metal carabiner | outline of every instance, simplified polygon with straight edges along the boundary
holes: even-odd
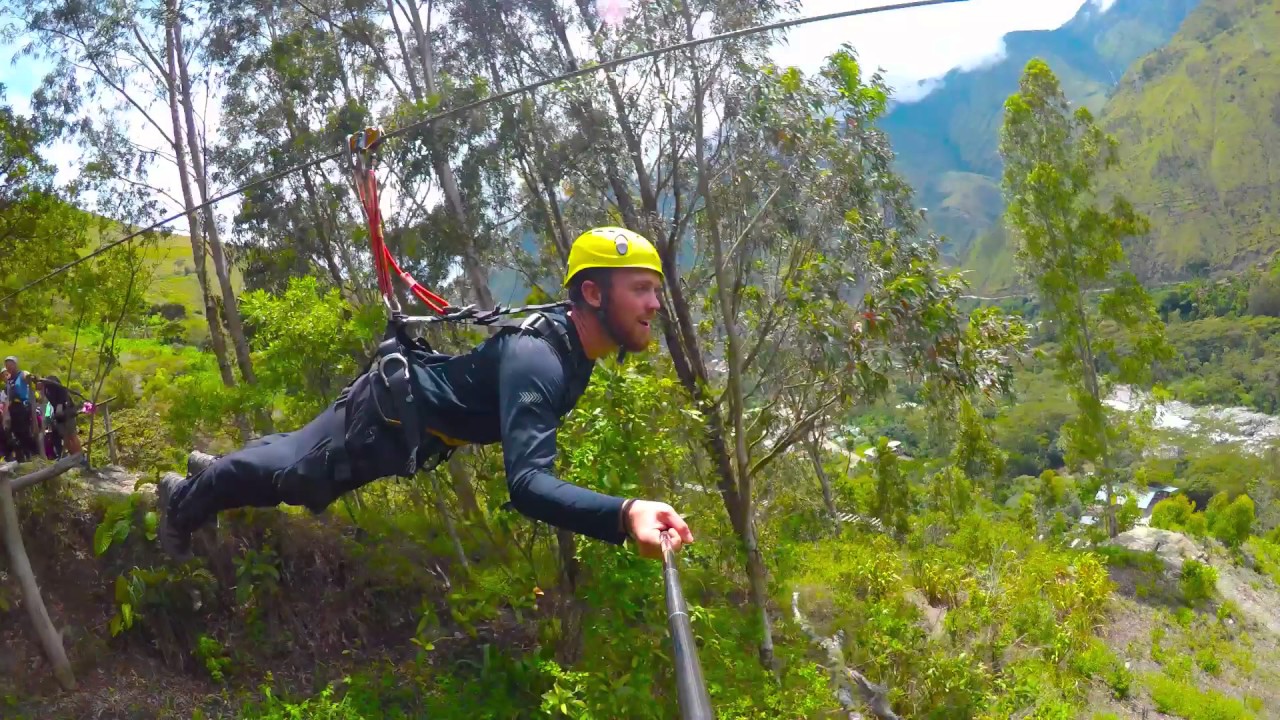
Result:
[[[404,364],[404,378],[407,383],[410,379],[409,366],[408,360],[400,352],[396,352],[384,356],[379,359],[377,366],[377,371],[385,386],[390,389],[390,382],[386,370],[386,365],[388,361],[397,360]],[[412,402],[412,393],[407,401]]]

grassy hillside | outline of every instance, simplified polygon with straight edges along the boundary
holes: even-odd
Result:
[[[972,242],[998,215],[1002,206],[998,192],[982,191],[997,186],[1001,163],[998,154],[998,136],[1005,99],[1016,90],[1021,72],[1031,57],[1045,58],[1058,76],[1070,100],[1100,111],[1111,89],[1134,60],[1167,42],[1199,0],[1118,0],[1105,14],[1088,1],[1071,21],[1056,30],[1011,33],[1005,37],[1006,53],[998,62],[970,72],[953,71],[943,78],[942,86],[921,101],[897,106],[882,123],[892,139],[900,170],[918,191],[920,204],[931,209],[935,230],[950,237],[953,257],[963,261]],[[980,205],[971,204],[976,191],[980,196]],[[957,204],[965,207],[962,213],[950,209]]]
[[[1119,191],[1151,218],[1152,233],[1128,244],[1129,255],[1141,277],[1149,282],[1183,278],[1216,270],[1237,270],[1272,256],[1280,247],[1280,58],[1280,0],[1208,0],[1189,17],[1170,43],[1134,63],[1103,110],[1099,121],[1121,144],[1121,165],[1099,184],[1104,195]],[[965,258],[975,286],[990,294],[1017,286],[1004,229],[996,226],[980,234]]]
[[[189,236],[174,232],[167,235],[157,235],[153,238],[132,240],[131,243],[141,243],[147,259],[151,262],[154,274],[146,293],[147,300],[153,304],[176,303],[185,307],[189,314],[204,315]],[[87,254],[107,243],[119,240],[124,234],[141,229],[90,213],[91,220],[88,230],[88,241],[81,253]],[[242,276],[238,268],[231,266],[232,287],[239,291],[244,288]],[[210,280],[214,279],[211,263],[209,268]]]
[[[1190,267],[1239,268],[1271,254],[1280,242],[1280,0],[1211,0],[1190,17],[1171,43],[1141,60],[1127,73],[1102,117],[1105,128],[1120,140],[1124,154],[1124,169],[1108,178],[1104,190],[1122,191],[1151,218],[1154,230],[1147,242],[1136,244],[1131,254],[1149,278],[1184,276]]]

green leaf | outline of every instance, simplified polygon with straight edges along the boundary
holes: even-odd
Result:
[[[109,547],[112,541],[112,536],[110,532],[110,528],[105,522],[97,526],[94,535],[93,544],[95,555],[100,556],[104,554]],[[122,579],[118,577],[118,581]]]

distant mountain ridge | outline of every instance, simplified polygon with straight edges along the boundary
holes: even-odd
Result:
[[[1103,199],[1119,191],[1152,220],[1150,234],[1127,242],[1128,257],[1141,280],[1153,283],[1234,271],[1271,259],[1280,248],[1280,0],[1206,0],[1189,15],[1170,42],[1132,63],[1098,116],[1100,124],[1120,141],[1121,165],[1099,181],[1099,192]],[[958,262],[969,270],[971,285],[987,293],[1007,291],[1018,285],[1004,226],[995,221],[984,231],[977,231]],[[999,211],[983,208],[993,218]]]
[[[1042,57],[1052,66],[1070,100],[1100,112],[1110,93],[1133,62],[1168,42],[1200,0],[1116,0],[1105,12],[1088,0],[1071,20],[1056,30],[1015,32],[1004,36],[1005,55],[997,61],[970,71],[952,71],[942,78],[940,87],[919,101],[895,106],[881,124],[893,141],[900,171],[917,190],[919,204],[928,208],[932,226],[948,238],[947,253],[952,261],[960,263],[969,257],[972,242],[999,218],[1000,209],[998,137],[1005,99],[1016,90],[1021,72],[1031,57]]]
[[[1121,142],[1123,167],[1103,180],[1102,193],[1121,192],[1152,220],[1153,233],[1130,247],[1129,255],[1142,276],[1150,280],[1174,279],[1215,270],[1236,270],[1269,257],[1280,248],[1280,0],[1206,0],[1168,44],[1134,64],[1110,99],[1099,121]]]

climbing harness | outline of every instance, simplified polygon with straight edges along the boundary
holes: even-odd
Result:
[[[352,183],[366,221],[377,283],[387,314],[386,330],[365,370],[343,389],[336,403],[346,431],[346,443],[357,457],[386,452],[390,449],[379,445],[380,428],[390,428],[400,439],[400,477],[410,477],[420,469],[432,469],[466,443],[424,425],[420,413],[416,410],[412,376],[413,367],[431,365],[447,361],[455,356],[435,351],[421,334],[410,333],[411,328],[442,322],[478,325],[534,334],[549,340],[561,357],[567,357],[571,349],[567,331],[540,312],[569,305],[565,302],[485,309],[471,305],[456,307],[420,283],[399,265],[385,241],[376,171],[376,150],[386,137],[380,128],[369,127],[348,136],[346,151]],[[407,316],[395,292],[393,276],[400,278],[412,295],[434,312],[434,316]],[[439,441],[438,450],[429,446],[436,462],[428,468],[419,456],[429,434]],[[341,477],[352,472],[345,450],[331,459]],[[523,318],[509,317],[528,314]]]

